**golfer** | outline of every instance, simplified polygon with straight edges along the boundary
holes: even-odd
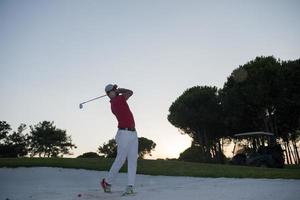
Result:
[[[110,99],[112,113],[115,115],[118,121],[118,130],[115,138],[117,145],[117,156],[112,166],[111,167],[107,177],[102,180],[101,185],[105,193],[106,192],[111,192],[111,186],[116,176],[126,160],[127,158],[128,166],[128,184],[125,191],[124,195],[130,194],[134,194],[133,188],[135,183],[136,171],[137,167],[138,149],[138,140],[137,133],[135,129],[135,123],[133,115],[126,101],[132,96],[133,92],[129,89],[117,88],[117,85],[110,84],[105,87],[105,91]]]

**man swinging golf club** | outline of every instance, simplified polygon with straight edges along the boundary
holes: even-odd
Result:
[[[117,156],[114,162],[109,171],[108,176],[101,181],[101,185],[105,193],[106,192],[111,192],[111,185],[119,171],[122,166],[127,158],[128,166],[128,184],[125,191],[124,195],[129,195],[134,193],[133,188],[135,183],[136,171],[137,167],[138,147],[138,140],[137,133],[135,129],[135,123],[133,115],[126,101],[132,96],[133,92],[129,89],[117,88],[117,85],[110,84],[105,87],[105,91],[110,99],[112,113],[115,115],[118,121],[118,130],[115,138],[117,145]]]

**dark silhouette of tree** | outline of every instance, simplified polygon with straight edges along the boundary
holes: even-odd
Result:
[[[1,140],[7,137],[7,135],[11,129],[10,125],[5,121],[0,121],[0,140]]]
[[[115,140],[116,139],[111,139],[106,143],[105,143],[101,146],[99,146],[98,151],[99,153],[104,155],[107,158],[115,158],[117,155],[117,144]]]
[[[67,136],[66,131],[64,130],[59,129],[54,126],[54,122],[44,121],[34,126],[30,126],[31,131],[28,137],[30,145],[30,150],[31,156],[33,156],[38,155],[39,157],[43,156],[44,157],[55,157],[62,156],[66,154],[70,154],[70,149],[75,148],[77,147],[72,143],[71,136]]]
[[[300,73],[300,60],[282,62],[271,56],[269,57],[258,57],[254,60],[249,62],[235,70],[228,79],[220,93],[221,101],[225,115],[224,121],[227,128],[231,134],[242,132],[257,131],[266,131],[274,133],[278,139],[283,139],[288,163],[291,163],[292,158],[299,164],[299,155],[296,147],[295,142],[299,136],[300,120],[300,105],[299,101],[300,95],[300,85],[299,81]],[[290,140],[294,149],[292,152],[290,149]],[[257,147],[256,141],[252,141],[253,145]],[[273,145],[276,141],[272,141]],[[291,154],[295,151],[295,155]]]
[[[226,124],[232,134],[242,132],[265,130],[275,132],[274,127],[270,127],[271,124],[267,122],[267,116],[273,115],[276,111],[276,106],[280,100],[281,87],[282,83],[282,69],[279,62],[273,57],[257,57],[257,58],[234,70],[228,79],[220,93],[221,101],[225,115]],[[240,78],[240,74],[244,74],[243,78]]]
[[[195,153],[195,157],[201,155],[201,159],[194,158],[195,160],[208,161],[212,160],[218,152],[222,152],[222,146],[220,141],[227,137],[232,137],[235,133],[258,131],[264,131],[273,132],[276,136],[277,142],[282,140],[281,145],[285,147],[285,154],[288,163],[300,163],[299,155],[296,143],[300,140],[300,83],[299,79],[300,75],[300,59],[293,61],[281,61],[276,59],[272,56],[266,57],[258,57],[234,70],[228,78],[222,89],[218,90],[214,87],[200,86],[194,87],[187,90],[170,106],[169,111],[168,120],[184,134],[188,134],[193,140],[192,146],[180,156],[188,158]],[[252,146],[259,146],[259,140],[250,141]],[[276,139],[270,141],[270,145],[276,145]],[[224,157],[219,153],[220,158]]]
[[[145,155],[149,154],[151,157],[151,151],[155,149],[156,145],[157,144],[153,142],[153,141],[143,137],[139,137],[141,138],[138,138],[139,143],[138,152],[139,158],[143,159]]]
[[[280,100],[278,100],[278,104],[276,106],[276,115],[273,115],[271,123],[276,129],[278,134],[282,139],[286,150],[285,153],[289,164],[295,163],[300,165],[300,159],[298,149],[296,144],[300,139],[300,84],[299,80],[300,74],[300,59],[293,61],[286,61],[282,63],[283,73],[281,74],[283,82],[281,91]]]
[[[204,158],[200,158],[205,162],[212,162],[217,156],[220,160],[218,161],[222,162],[222,148],[219,140],[223,137],[224,130],[223,132],[222,109],[218,96],[218,91],[216,87],[201,86],[197,86],[186,90],[181,96],[177,98],[175,102],[173,102],[169,109],[169,113],[168,118],[169,122],[181,130],[183,134],[188,134],[193,140],[192,146],[198,146],[198,147],[202,153],[201,156]]]
[[[26,128],[26,124],[21,124],[18,128],[17,133],[15,130],[14,132],[10,134],[9,132],[11,129],[10,125],[6,122],[4,121],[0,121],[0,157],[21,157],[27,155],[28,151],[27,150],[27,140],[26,135],[23,134],[23,132]]]

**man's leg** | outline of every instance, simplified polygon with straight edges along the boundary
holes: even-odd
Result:
[[[135,182],[137,166],[138,150],[138,139],[136,131],[135,133],[131,133],[133,134],[131,138],[130,144],[130,148],[128,152],[128,186],[134,186]]]
[[[106,180],[110,185],[114,180],[116,176],[126,160],[126,159],[128,152],[128,139],[125,134],[124,134],[119,131],[118,131],[116,139],[117,145],[117,156],[112,166],[111,167],[107,177]]]

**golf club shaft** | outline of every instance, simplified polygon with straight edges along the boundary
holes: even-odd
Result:
[[[108,95],[104,95],[97,97],[84,102],[83,102],[79,104],[83,104],[88,103],[88,102],[93,101],[100,98],[107,96]]]

